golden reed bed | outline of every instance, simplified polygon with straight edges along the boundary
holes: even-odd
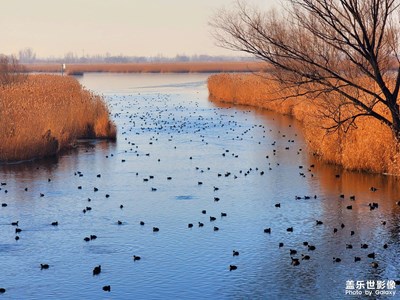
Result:
[[[346,169],[400,175],[400,162],[399,147],[396,143],[389,128],[372,118],[361,118],[357,120],[357,129],[351,130],[345,134],[339,131],[327,134],[327,131],[322,127],[329,127],[331,120],[321,117],[321,108],[318,104],[318,99],[311,101],[303,97],[291,98],[284,100],[276,100],[285,97],[277,83],[263,76],[254,74],[217,74],[209,77],[208,84],[210,99],[218,100],[237,104],[254,106],[263,108],[292,116],[303,123],[305,137],[311,151],[326,161],[341,165]]]
[[[78,81],[72,77],[66,76],[44,75],[29,75],[26,81],[19,83],[0,87],[0,161],[11,161],[24,160],[57,154],[61,150],[72,146],[77,138],[103,138],[116,139],[116,127],[110,119],[108,109],[102,98],[82,88]]]
[[[265,68],[265,64],[258,62],[239,62],[181,62],[159,63],[132,63],[110,64],[66,64],[66,74],[74,74],[88,72],[103,72],[126,73],[203,73],[226,72],[239,72],[260,71]],[[61,72],[61,64],[29,64],[24,66],[28,72]]]

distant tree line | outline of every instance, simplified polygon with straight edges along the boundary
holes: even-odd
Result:
[[[55,57],[39,58],[31,47],[26,47],[28,48],[21,49],[15,57],[16,57],[21,64],[42,63],[138,63],[161,62],[185,62],[218,61],[234,61],[253,60],[253,57],[246,56],[238,57],[225,56],[199,55],[192,55],[178,54],[173,57],[167,57],[162,55],[152,56],[128,56],[120,54],[121,55],[111,55],[110,53],[89,55],[79,55],[73,52],[68,52],[62,57]]]
[[[8,85],[24,81],[27,77],[25,68],[22,66],[14,56],[9,56],[1,55],[0,53],[0,86]]]

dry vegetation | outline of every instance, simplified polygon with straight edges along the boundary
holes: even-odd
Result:
[[[347,169],[400,175],[399,147],[396,143],[390,128],[382,124],[376,119],[369,117],[359,118],[356,123],[346,132],[340,129],[329,133],[325,128],[332,126],[333,121],[325,116],[330,107],[326,107],[326,99],[311,99],[303,97],[290,98],[291,91],[284,90],[275,82],[261,75],[251,74],[219,74],[208,77],[209,98],[238,104],[256,106],[290,115],[302,122],[304,126],[305,137],[312,152],[329,162],[341,165]],[[331,103],[336,103],[342,99],[330,99]]]
[[[102,98],[84,89],[74,77],[47,75],[30,75],[25,81],[10,85],[0,86],[0,161],[8,161],[23,160],[53,155],[61,150],[72,146],[77,138],[116,138],[116,128],[109,118],[109,112]]]
[[[126,73],[202,73],[225,72],[240,72],[259,71],[265,69],[265,63],[256,62],[182,62],[160,63],[137,63],[115,64],[66,64],[66,72],[69,74],[88,72],[103,72]],[[31,72],[61,72],[61,64],[30,64],[25,66],[26,69]]]

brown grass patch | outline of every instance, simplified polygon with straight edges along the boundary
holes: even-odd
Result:
[[[377,173],[385,173],[400,175],[400,156],[396,142],[389,128],[371,117],[365,117],[357,120],[357,127],[347,132],[337,131],[328,134],[324,127],[329,127],[332,121],[321,116],[321,106],[317,104],[321,99],[310,100],[304,97],[290,98],[286,100],[276,100],[289,95],[289,91],[283,91],[277,83],[264,76],[252,74],[219,74],[210,76],[208,80],[208,86],[210,98],[242,105],[249,105],[263,108],[292,116],[302,122],[306,140],[311,151],[326,161],[340,165],[347,169],[354,170],[359,170]],[[331,101],[338,101],[338,99],[331,99]]]
[[[251,61],[252,62],[245,62],[242,61],[238,62],[182,62],[160,63],[135,63],[113,64],[66,64],[66,74],[72,74],[88,72],[103,72],[126,73],[203,73],[226,72],[241,72],[260,71],[266,68],[266,64],[264,63]],[[29,64],[24,67],[30,72],[61,72],[61,64]]]
[[[78,81],[72,77],[48,75],[30,75],[24,83],[0,87],[0,161],[10,161],[23,160],[52,155],[56,154],[62,149],[69,147],[79,138],[116,138],[116,128],[114,124],[109,118],[109,111],[102,98],[82,88]]]

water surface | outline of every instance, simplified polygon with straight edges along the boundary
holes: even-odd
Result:
[[[105,96],[118,127],[118,139],[116,143],[101,141],[80,141],[79,147],[54,159],[29,163],[0,166],[0,202],[8,204],[0,209],[0,286],[8,289],[1,297],[5,299],[344,299],[347,280],[396,280],[400,279],[399,206],[395,204],[400,198],[399,184],[396,178],[343,171],[334,166],[321,163],[307,151],[299,124],[291,118],[252,108],[240,107],[209,101],[205,74],[85,74],[80,80],[83,85]],[[92,269],[99,264],[103,267],[100,275],[92,276]],[[15,221],[19,221],[19,240],[15,241]],[[300,266],[291,265],[291,257],[300,259]],[[85,243],[84,238],[95,234],[98,238]],[[104,285],[111,285],[111,293],[101,290]],[[49,269],[41,270],[40,263],[49,263]],[[316,250],[310,251],[303,241],[315,246]],[[377,202],[379,207],[373,210],[367,204]],[[232,257],[232,250],[240,251],[240,256]],[[366,256],[373,252],[377,255],[374,260]],[[141,260],[133,262],[132,255],[140,256]],[[301,260],[302,255],[310,255],[310,260]],[[378,269],[370,266],[373,261],[378,262]],[[236,265],[238,270],[230,271],[229,265]],[[264,228],[271,228],[271,234],[264,233]],[[360,248],[363,243],[369,244],[367,249]],[[333,257],[342,259],[337,263],[333,263]],[[360,257],[361,261],[355,263],[354,256]],[[347,249],[345,244],[351,244],[354,249]],[[316,225],[316,220],[324,221],[322,225]],[[160,232],[153,232],[153,227],[158,227]],[[297,250],[296,254],[290,254],[290,249]],[[57,220],[58,226],[50,225]]]

